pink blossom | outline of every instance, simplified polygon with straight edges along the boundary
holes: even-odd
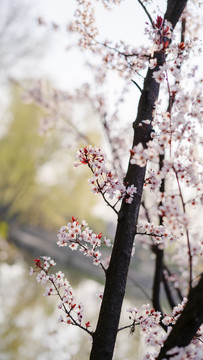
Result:
[[[115,204],[111,206],[114,209],[118,201],[125,198],[126,203],[131,203],[136,192],[136,187],[133,185],[126,187],[122,180],[117,179],[111,171],[109,171],[105,163],[105,158],[103,154],[99,148],[93,148],[90,144],[89,146],[79,150],[76,156],[77,160],[78,160],[77,165],[81,164],[88,165],[93,174],[93,175],[88,181],[92,189],[95,194],[101,194],[107,203],[110,204],[106,198],[107,194],[110,200],[115,198],[117,199]]]

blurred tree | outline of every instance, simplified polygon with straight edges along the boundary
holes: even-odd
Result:
[[[90,216],[92,206],[95,202],[95,197],[90,193],[86,191],[88,186],[83,180],[83,169],[79,178],[72,168],[72,161],[68,166],[68,154],[62,181],[61,176],[57,172],[60,165],[59,159],[56,170],[52,169],[56,174],[55,177],[59,183],[51,181],[47,183],[39,176],[44,166],[48,164],[54,168],[56,162],[55,158],[60,146],[60,137],[55,134],[55,136],[41,137],[38,133],[38,120],[42,113],[36,106],[23,104],[20,100],[18,91],[13,88],[10,109],[11,118],[5,134],[0,140],[0,167],[2,175],[0,179],[0,217],[1,221],[25,223],[51,228],[58,226],[70,216],[76,213],[77,202],[72,194],[77,191],[79,200],[85,191],[89,194],[84,204],[87,217]],[[70,183],[67,177],[72,178]],[[61,160],[63,168],[65,163]],[[57,159],[61,156],[59,152]]]

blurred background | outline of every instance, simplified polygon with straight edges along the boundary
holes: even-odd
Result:
[[[80,254],[58,248],[56,244],[58,229],[65,224],[73,216],[86,220],[91,228],[97,233],[102,233],[113,240],[116,223],[115,215],[90,191],[87,180],[90,175],[86,168],[73,169],[75,154],[80,147],[86,145],[87,139],[94,145],[101,145],[108,154],[108,147],[98,116],[87,101],[74,106],[73,110],[65,107],[67,128],[62,131],[52,131],[43,137],[39,131],[40,119],[47,117],[46,111],[28,99],[27,93],[34,82],[46,82],[48,96],[54,87],[67,91],[79,87],[81,83],[91,80],[91,70],[86,69],[84,63],[92,57],[74,47],[67,51],[72,41],[66,30],[75,10],[75,0],[1,0],[0,5],[0,172],[0,344],[0,360],[41,360],[70,359],[74,360],[87,359],[91,344],[86,334],[75,327],[57,323],[59,312],[57,308],[58,299],[43,297],[44,290],[29,275],[29,269],[33,264],[33,259],[42,255],[50,255],[57,263],[57,270],[62,270],[73,287],[78,302],[84,301],[85,309],[85,318],[95,326],[100,304],[97,294],[103,291],[103,273]],[[103,35],[117,41],[121,38],[137,45],[145,41],[143,35],[146,17],[136,2],[128,0],[128,6],[122,5],[114,8],[114,12],[104,12],[103,8],[99,8],[98,22],[103,31]],[[129,280],[124,308],[149,302],[139,284],[148,292],[151,286],[149,275],[152,270],[152,260],[143,249],[137,248],[132,263],[131,276]],[[119,333],[115,359],[120,360],[140,359],[142,352],[142,342],[137,329],[136,336],[130,336],[128,331]],[[121,120],[130,128],[135,116],[139,93],[131,83],[125,103],[121,109]],[[106,91],[114,96],[123,80],[114,78]],[[127,325],[128,317],[124,310],[123,325]],[[131,141],[131,132],[127,141]],[[78,130],[82,130],[82,137]],[[105,27],[103,20],[105,15]]]

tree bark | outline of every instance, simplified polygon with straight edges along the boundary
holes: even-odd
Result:
[[[188,297],[188,301],[182,313],[173,328],[165,342],[156,360],[160,360],[166,358],[170,358],[165,354],[170,350],[176,347],[184,347],[190,344],[190,343],[197,332],[203,321],[203,273],[199,282],[197,286],[191,290]]]
[[[144,181],[146,168],[133,165],[129,163],[129,165],[125,180],[125,183],[134,184],[137,188],[137,192],[134,197],[132,204],[127,204],[123,201],[118,217],[118,223],[116,232],[114,245],[108,270],[106,273],[106,283],[100,313],[96,330],[93,336],[93,343],[90,360],[108,360],[112,359],[117,333],[122,304],[125,292],[127,277],[135,234]],[[159,89],[159,85],[152,76],[154,70],[149,69],[145,80],[143,92],[140,99],[137,118],[134,124],[134,136],[133,147],[141,142],[145,148],[147,143],[150,139],[151,125],[146,126],[145,130],[138,125],[144,119],[152,120],[152,112],[154,108],[154,103],[158,96]],[[159,64],[164,62],[164,54],[156,54],[159,60]]]
[[[187,3],[187,0],[168,0],[167,3],[167,9],[165,15],[165,19],[167,19],[172,25],[174,29],[176,25]]]
[[[122,304],[125,293],[126,284],[131,255],[136,229],[144,181],[146,168],[132,165],[129,160],[129,164],[125,179],[125,183],[132,184],[137,187],[137,191],[131,204],[127,204],[123,201],[119,213],[116,234],[109,267],[106,273],[106,282],[98,321],[96,329],[93,335],[93,343],[90,356],[90,360],[112,360],[118,328]],[[147,143],[150,139],[150,135],[152,130],[151,121],[153,117],[153,113],[155,102],[158,97],[160,84],[156,82],[153,77],[153,73],[158,70],[160,65],[163,65],[165,58],[164,52],[154,53],[154,57],[157,58],[157,66],[153,69],[148,69],[139,103],[137,117],[133,124],[134,132],[133,146],[142,143],[143,147],[147,148]],[[139,126],[140,122],[147,119],[150,120],[150,124],[143,127]],[[175,3],[186,3],[186,1],[176,0]],[[180,18],[181,12],[178,13]]]

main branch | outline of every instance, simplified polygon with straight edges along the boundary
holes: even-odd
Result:
[[[125,183],[136,185],[137,191],[131,204],[127,204],[124,200],[118,215],[118,222],[114,245],[109,267],[106,273],[106,283],[98,322],[96,330],[93,336],[93,343],[90,360],[112,360],[119,322],[122,304],[125,292],[127,278],[131,255],[136,229],[145,175],[146,168],[133,165],[129,162],[127,173],[125,179]],[[142,120],[152,120],[152,115],[154,108],[155,102],[158,96],[159,90],[159,85],[153,77],[153,72],[158,70],[158,67],[164,63],[164,53],[157,53],[156,56],[158,65],[154,70],[149,69],[145,79],[143,91],[139,103],[137,118],[133,125],[134,129],[134,134],[133,147],[141,142],[145,149],[149,140],[152,128],[150,124],[144,128],[139,126]]]
[[[127,204],[123,200],[118,216],[118,221],[114,245],[109,266],[106,273],[106,282],[98,321],[96,329],[93,335],[93,343],[90,356],[90,360],[112,360],[118,328],[122,305],[124,297],[128,272],[136,229],[144,182],[146,168],[133,165],[129,162],[128,168],[125,179],[125,183],[132,184],[138,189],[131,204]],[[134,132],[133,146],[141,143],[146,149],[152,130],[151,122],[153,118],[153,112],[159,92],[159,83],[156,82],[153,76],[154,72],[159,70],[159,67],[164,64],[166,54],[162,51],[154,54],[154,56],[157,60],[157,66],[153,69],[148,69],[139,103],[137,117],[133,124]],[[145,127],[139,126],[143,120],[150,120],[150,124],[147,124]],[[177,12],[179,18],[184,7],[178,7]],[[184,2],[186,5],[186,0],[173,0],[176,4]]]

